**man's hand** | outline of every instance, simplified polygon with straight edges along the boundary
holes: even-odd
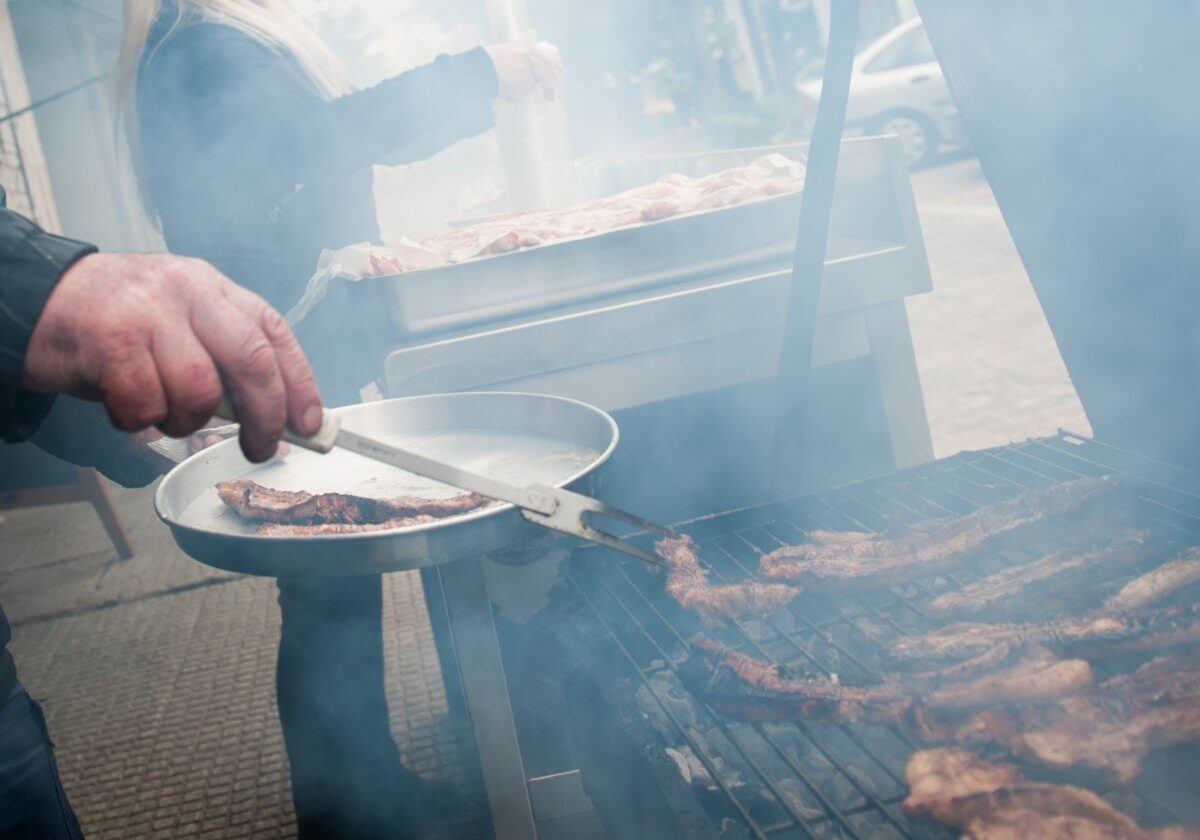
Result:
[[[563,65],[556,49],[547,43],[533,46],[520,42],[506,42],[485,47],[492,61],[498,79],[500,94],[507,99],[514,101],[521,99],[531,92],[536,86],[540,86],[547,101],[554,101],[556,89],[564,73]]]
[[[286,426],[306,436],[320,428],[322,413],[320,396],[306,358],[283,318],[262,299],[237,285],[203,261],[170,256],[93,254],[80,260],[60,279],[37,323],[25,359],[23,387],[31,391],[60,392],[103,401],[115,426],[130,432],[154,426],[177,438],[198,430],[213,414],[225,389],[230,392],[241,424],[241,446],[248,459],[259,462],[271,457]]]

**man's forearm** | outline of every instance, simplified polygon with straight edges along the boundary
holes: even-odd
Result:
[[[21,440],[32,434],[53,403],[53,396],[26,392],[21,386],[25,357],[32,334],[48,298],[60,278],[78,259],[96,250],[94,246],[49,234],[27,219],[4,208],[4,194],[0,188],[0,439],[8,441]]]

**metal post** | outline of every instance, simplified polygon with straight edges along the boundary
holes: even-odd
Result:
[[[446,612],[457,658],[466,703],[475,737],[496,840],[536,840],[537,833],[494,620],[480,558],[468,558],[439,567],[445,598]]]

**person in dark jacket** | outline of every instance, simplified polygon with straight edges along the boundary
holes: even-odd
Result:
[[[385,157],[391,162],[420,159],[491,126],[493,98],[523,96],[540,83],[549,95],[558,68],[534,48],[509,43],[448,56],[363,90],[349,91],[328,50],[282,0],[142,0],[126,3],[125,36],[117,82],[128,104],[128,131],[144,189],[171,251],[206,259],[286,312],[299,301],[323,249],[379,240],[370,166]],[[282,624],[277,671],[277,698],[301,837],[391,837],[419,825],[442,786],[433,787],[404,768],[390,734],[384,683],[381,577],[279,579]],[[327,399],[338,405],[358,402],[360,387],[372,380],[382,359],[371,355],[341,287],[334,287],[296,329]]]
[[[272,456],[286,424],[302,435],[320,428],[322,408],[311,370],[281,315],[204,263],[165,256],[100,255],[90,245],[46,233],[30,221],[4,208],[5,191],[0,187],[0,440],[10,443],[31,438],[52,453],[98,469],[125,484],[147,483],[157,473],[135,457],[127,435],[102,431],[107,425],[85,402],[55,397],[58,393],[102,401],[110,419],[120,429],[133,432],[154,425],[177,436],[192,433],[207,421],[227,387],[243,420],[242,445],[247,457],[260,461]],[[82,836],[60,781],[42,710],[21,685],[8,646],[12,630],[0,608],[0,840],[73,840]]]

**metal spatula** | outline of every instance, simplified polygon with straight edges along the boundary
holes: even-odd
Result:
[[[427,478],[483,496],[512,504],[532,523],[614,549],[654,565],[665,566],[660,558],[586,522],[585,515],[622,522],[663,537],[674,536],[673,531],[579,493],[538,484],[521,487],[465,470],[342,428],[339,419],[329,412],[325,412],[321,429],[309,438],[286,431],[283,437],[286,441],[320,453],[328,453],[336,446]],[[218,417],[236,419],[232,405],[226,397],[217,411]]]

